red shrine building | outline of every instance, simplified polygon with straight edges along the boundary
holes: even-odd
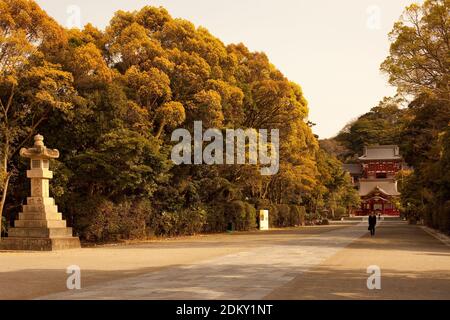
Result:
[[[378,146],[369,146],[364,148],[364,155],[358,158],[358,163],[344,165],[344,169],[349,172],[358,191],[361,198],[361,207],[354,211],[354,214],[362,216],[369,215],[372,211],[376,211],[384,215],[389,215],[396,216],[400,214],[395,204],[400,195],[397,189],[397,185],[396,174],[402,169],[404,161],[399,152],[399,147],[395,145],[382,145]]]

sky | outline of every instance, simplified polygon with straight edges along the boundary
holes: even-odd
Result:
[[[302,86],[304,94],[309,103],[310,112],[309,120],[317,124],[313,130],[321,138],[329,138],[335,136],[345,125],[378,104],[383,97],[395,95],[395,88],[388,85],[387,76],[379,72],[379,66],[389,53],[389,43],[388,34],[406,6],[415,0],[210,0],[135,0],[131,1],[115,0],[37,0],[39,5],[64,26],[71,27],[90,23],[103,29],[117,10],[131,11],[139,9],[146,5],[161,6],[165,7],[173,17],[188,19],[197,26],[203,26],[226,44],[243,42],[251,51],[264,51],[272,62],[286,77]]]

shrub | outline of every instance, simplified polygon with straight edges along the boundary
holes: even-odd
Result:
[[[153,212],[151,204],[149,200],[145,199],[142,199],[131,202],[132,201],[126,201],[116,206],[115,210],[119,210],[118,211],[120,226],[120,237],[126,239],[139,239],[148,238],[150,230],[148,226]]]
[[[256,227],[256,209],[251,204],[238,200],[237,200],[226,203],[218,203],[209,207],[208,206],[207,221],[204,231],[211,232],[222,232],[226,231],[229,223],[233,224],[236,231],[247,231]]]
[[[178,234],[183,235],[193,235],[202,232],[206,223],[206,217],[207,215],[205,209],[201,208],[190,208],[188,209],[184,209],[179,212],[178,230]]]
[[[164,211],[158,214],[152,216],[150,224],[151,228],[157,236],[179,236],[196,234],[203,231],[207,220],[207,214],[204,208],[186,208],[176,212],[170,212]]]
[[[117,215],[118,211],[114,209],[114,203],[104,198],[95,196],[86,198],[82,201],[74,201],[71,208],[74,218],[74,227],[77,231],[80,237],[89,241],[100,241],[117,240],[117,236],[119,233],[119,224],[120,226],[119,216]]]
[[[278,207],[275,205],[271,205],[268,207],[269,213],[269,226],[273,228],[274,227],[278,227],[278,222],[279,216]]]
[[[334,218],[339,219],[347,215],[347,211],[346,208],[342,207],[338,207],[337,209],[336,207]]]
[[[248,203],[245,203],[245,229],[250,230],[256,228],[257,224],[257,212],[255,208],[255,207]]]
[[[304,225],[305,223],[305,219],[306,211],[304,207],[296,205],[291,205],[290,208],[290,222],[289,226],[297,226]]]
[[[306,211],[304,207],[296,205],[278,204],[268,206],[269,212],[269,222],[271,227],[292,227],[306,224]]]
[[[74,217],[74,226],[80,237],[88,241],[104,242],[107,241],[115,241],[123,239],[141,239],[149,235],[148,223],[152,213],[150,202],[142,199],[126,200],[116,204],[102,197],[95,196],[84,199],[84,201],[75,201],[72,205],[72,213]]]
[[[163,211],[163,212],[153,215],[150,224],[152,229],[153,229],[156,236],[177,236],[177,217],[176,213]]]
[[[216,205],[211,205],[207,207],[206,225],[205,224],[204,231],[209,232],[222,232],[226,230],[225,211],[225,206],[222,204],[214,204]]]
[[[277,227],[286,227],[290,226],[291,219],[290,214],[290,209],[289,205],[283,204],[278,204],[277,207],[278,211],[277,224],[276,222]]]
[[[227,210],[225,214],[226,223],[233,223],[235,227],[235,230],[240,231],[246,231],[256,227],[256,211],[254,207],[247,203],[242,201],[237,200],[231,202],[226,206]]]

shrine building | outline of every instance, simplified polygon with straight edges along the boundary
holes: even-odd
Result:
[[[398,216],[399,211],[395,204],[400,196],[397,187],[396,175],[403,167],[403,159],[399,152],[399,147],[395,145],[378,145],[376,146],[369,146],[364,148],[364,154],[358,158],[358,163],[352,164],[345,164],[343,169],[349,172],[361,198],[361,206],[352,213],[363,216],[370,214],[373,210],[383,215]]]

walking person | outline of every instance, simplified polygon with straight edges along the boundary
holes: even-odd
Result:
[[[375,235],[375,229],[377,222],[377,217],[374,211],[372,211],[368,219],[369,225],[368,231],[369,229],[372,237],[373,236]]]

